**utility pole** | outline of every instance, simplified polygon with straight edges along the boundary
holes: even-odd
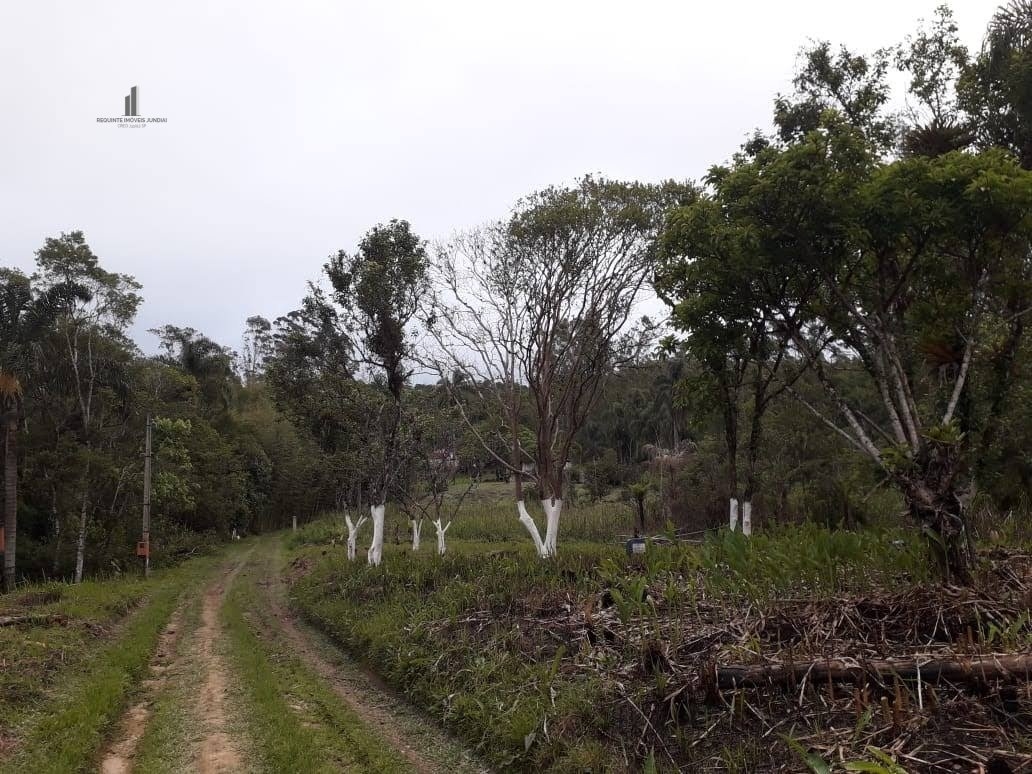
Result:
[[[150,521],[152,462],[152,419],[148,413],[146,424],[145,458],[144,463],[144,481],[142,527],[142,542],[138,547],[137,555],[142,555],[144,560],[144,571],[145,577],[149,576]]]

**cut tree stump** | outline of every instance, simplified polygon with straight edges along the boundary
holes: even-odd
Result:
[[[873,675],[883,678],[920,679],[924,681],[940,679],[962,682],[997,679],[1018,679],[1029,682],[1032,672],[1032,654],[1005,655],[1001,654],[971,657],[927,658],[896,658],[879,660],[829,659],[787,664],[779,663],[752,665],[716,665],[715,670],[716,685],[720,688],[728,688],[774,684],[799,685],[804,679],[812,681],[853,681]]]

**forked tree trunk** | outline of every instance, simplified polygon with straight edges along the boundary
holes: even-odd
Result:
[[[384,533],[385,511],[385,504],[370,505],[372,524],[373,522],[373,533],[372,542],[367,553],[367,559],[368,563],[375,566],[380,566],[382,559]]]
[[[535,545],[535,549],[540,557],[546,557],[543,540],[536,524],[526,508],[525,503],[522,499],[516,502],[519,520],[525,527],[529,533]]]
[[[541,500],[546,517],[546,530],[543,538],[537,525],[526,509],[524,501],[520,500],[516,503],[519,516],[519,521],[525,526],[534,542],[538,555],[542,558],[549,558],[555,556],[557,551],[558,526],[562,508],[562,499],[553,500]]]
[[[412,548],[413,552],[418,552],[420,547],[422,519],[411,519],[412,535]]]
[[[443,526],[441,519],[438,519],[433,522],[437,536],[437,551],[439,556],[445,555],[446,551],[445,535],[448,529],[451,525],[451,522]]]
[[[359,530],[368,519],[366,516],[362,516],[354,523],[349,515],[345,515],[345,519],[348,530],[347,547],[347,556],[349,561],[355,560],[357,553],[357,542]]]
[[[17,417],[12,415],[4,423],[5,448],[4,453],[4,525],[5,539],[4,562],[4,587],[9,592],[14,589],[16,580],[17,503],[17,432],[18,426]]]

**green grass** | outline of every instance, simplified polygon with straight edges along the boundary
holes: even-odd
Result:
[[[747,539],[738,534],[714,533],[700,545],[651,545],[642,561],[630,561],[618,543],[561,540],[556,560],[539,561],[526,535],[501,543],[490,530],[486,540],[450,540],[448,555],[438,558],[428,546],[415,557],[406,544],[386,546],[383,566],[374,569],[361,560],[347,563],[342,546],[310,545],[333,535],[335,525],[312,524],[292,541],[312,570],[292,588],[295,602],[308,618],[432,714],[437,715],[489,763],[511,770],[620,771],[644,765],[641,750],[634,752],[643,727],[628,699],[649,703],[664,695],[662,679],[619,670],[642,662],[641,639],[659,638],[674,650],[693,639],[697,604],[743,608],[787,597],[816,599],[915,582],[927,578],[927,558],[919,538],[899,530],[834,531],[812,525],[781,527]],[[570,624],[581,625],[585,605],[596,605],[607,595],[624,626],[642,635],[621,643],[610,670],[593,668],[582,640],[568,635]],[[654,763],[661,772],[671,761],[657,750]],[[737,759],[742,751],[725,750],[724,756]],[[659,599],[661,614],[645,598]],[[681,740],[687,751],[691,738]]]
[[[710,534],[698,549],[681,552],[681,569],[699,569],[707,591],[712,594],[740,596],[759,601],[786,596],[819,598],[847,591],[862,591],[894,585],[900,581],[915,582],[929,580],[931,568],[926,544],[912,531],[897,529],[832,530],[812,523],[798,525],[776,526],[747,538],[739,532],[721,532]],[[672,554],[654,553],[648,565],[652,574],[669,565]]]
[[[335,772],[342,770],[357,772],[411,771],[407,761],[382,743],[324,682],[291,653],[289,644],[278,637],[279,627],[269,619],[270,611],[251,581],[239,576],[226,598],[222,613],[230,645],[230,660],[244,695],[250,734],[267,771]]]
[[[505,542],[529,539],[526,528],[518,521],[511,484],[503,482],[483,482],[464,499],[447,534],[448,540],[472,540],[484,542]],[[602,501],[583,504],[565,503],[561,520],[561,540],[616,542],[619,535],[629,535],[633,530],[635,520],[633,506],[627,502]],[[302,526],[291,538],[291,547],[309,543],[327,543],[332,536],[340,539],[346,532],[343,513]],[[399,542],[407,543],[409,539],[408,517],[388,503],[386,540],[391,543],[397,534]],[[528,496],[527,507],[540,525],[544,524],[543,512],[537,501]],[[423,538],[428,543],[434,542],[435,535],[432,525],[424,521]],[[370,528],[368,522],[360,535],[360,542],[368,540]],[[451,496],[456,498],[464,487],[458,483],[453,486]]]
[[[133,771],[137,774],[165,774],[170,771],[189,771],[192,763],[191,722],[183,708],[192,706],[193,698],[199,693],[204,675],[200,670],[192,669],[170,676],[163,689],[157,693],[152,705],[152,713],[133,759]],[[185,648],[184,632],[195,632],[200,624],[201,597],[196,595],[184,612],[180,622],[180,635],[176,648]]]
[[[34,608],[36,612],[69,615],[71,625],[21,628],[11,627],[3,632],[2,651],[11,669],[5,672],[5,682],[42,678],[41,686],[14,694],[4,691],[5,723],[19,742],[12,758],[3,762],[5,771],[62,774],[93,769],[96,754],[145,672],[160,635],[182,593],[192,590],[210,573],[214,559],[201,558],[153,575],[148,581],[138,578],[90,582],[75,586],[31,587],[4,601],[16,607],[35,595],[42,599],[54,594],[55,600]]]
[[[369,568],[363,563],[346,563],[341,550],[332,549],[319,561],[314,571],[293,589],[303,612],[417,703],[440,718],[486,760],[500,767],[547,766],[555,770],[604,771],[609,768],[597,734],[600,717],[596,710],[603,686],[592,680],[563,680],[556,671],[562,660],[554,646],[546,646],[535,659],[527,659],[502,630],[512,632],[517,598],[525,594],[532,600],[563,586],[563,569],[576,573],[606,558],[619,556],[618,548],[586,544],[572,545],[556,564],[538,561],[528,544],[466,543],[455,541],[448,555],[440,559],[425,551],[415,563],[407,552],[389,546],[382,568]],[[442,631],[437,624],[485,608],[497,615],[498,636],[486,650],[457,630]],[[544,722],[560,719],[573,735],[545,731]],[[307,556],[317,557],[319,549],[307,549]],[[562,687],[557,696],[551,688]]]

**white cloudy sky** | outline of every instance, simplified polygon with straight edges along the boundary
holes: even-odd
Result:
[[[352,247],[369,226],[392,217],[406,218],[430,240],[504,214],[519,195],[590,172],[644,180],[696,178],[734,151],[749,130],[767,123],[773,96],[788,87],[798,49],[809,39],[830,39],[864,51],[900,41],[939,0],[693,2],[686,0],[499,2],[180,0],[176,2],[3,0],[0,13],[0,264],[32,269],[33,253],[48,235],[81,228],[107,269],[134,274],[143,284],[145,301],[135,333],[146,351],[155,347],[145,329],[166,323],[192,326],[235,346],[247,315],[275,317],[293,308],[331,250]],[[168,123],[133,131],[96,123],[97,116],[121,116],[124,94],[138,84],[142,116],[167,116]],[[976,47],[995,4],[989,0],[957,0],[952,4],[965,41]]]

